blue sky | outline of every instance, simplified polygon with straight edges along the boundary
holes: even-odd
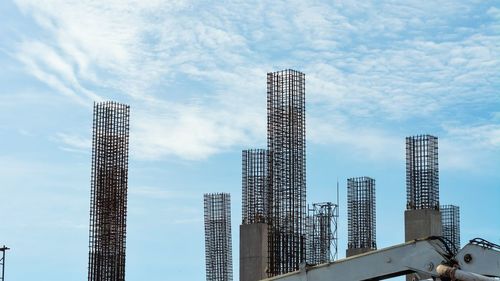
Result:
[[[287,68],[303,71],[306,75],[308,203],[335,199],[336,180],[340,182],[341,217],[339,224],[340,257],[344,256],[346,244],[346,178],[367,175],[376,179],[377,201],[377,240],[379,248],[403,242],[403,212],[405,207],[404,136],[419,134],[433,134],[439,137],[441,204],[458,204],[461,208],[462,243],[477,236],[500,244],[500,60],[500,5],[498,1],[379,1],[375,4],[364,1],[190,1],[133,0],[85,1],[49,0],[7,0],[0,3],[0,158],[0,244],[10,245],[6,275],[9,280],[43,280],[62,281],[83,280],[87,277],[88,221],[90,185],[90,144],[93,100],[114,100],[131,105],[131,132],[127,253],[127,279],[133,281],[204,280],[204,251],[202,213],[202,194],[206,192],[231,192],[232,202],[234,275],[238,276],[238,226],[241,220],[241,149],[266,147],[266,73]]]

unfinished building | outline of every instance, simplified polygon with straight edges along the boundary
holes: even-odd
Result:
[[[267,109],[268,149],[270,154],[269,169],[270,177],[269,200],[270,204],[268,252],[268,276],[274,276],[290,272],[299,269],[299,264],[305,260],[306,181],[305,142],[305,74],[294,70],[284,70],[267,74]]]
[[[232,281],[233,277],[232,264],[231,226],[230,194],[226,193],[212,193],[210,194],[204,194],[204,217],[205,239],[205,247],[206,275],[207,281]]]
[[[442,205],[440,208],[442,224],[442,236],[447,240],[453,245],[452,250],[455,255],[457,252],[460,248],[460,213],[459,206],[453,205]]]
[[[418,135],[406,137],[406,176],[407,208],[405,211],[405,241],[411,241],[415,239],[421,239],[433,236],[442,236],[441,214],[439,210],[439,179],[438,156],[438,138],[430,135]],[[417,277],[411,274],[405,278],[409,281]]]
[[[308,214],[306,227],[307,239],[306,248],[307,264],[311,265],[315,265],[330,262],[336,260],[338,256],[337,252],[338,250],[337,224],[338,218],[338,205],[330,202],[326,202],[322,203],[313,203],[312,207],[308,208]]]
[[[267,277],[266,271],[268,259],[268,230],[269,202],[268,198],[269,178],[269,154],[267,149],[251,149],[242,151],[242,224],[240,227],[240,281],[254,281],[263,279]]]
[[[348,244],[346,254],[347,257],[371,251],[377,249],[376,242],[376,213],[375,190],[375,180],[369,177],[358,177],[356,178],[351,178],[347,180],[347,200],[348,222]]]
[[[129,106],[113,102],[94,103],[92,151],[91,188],[90,215],[88,281],[125,281],[125,255],[128,167],[129,133]]]
[[[442,232],[441,221],[441,215],[439,211],[439,180],[438,157],[438,138],[430,135],[419,135],[406,138],[406,175],[407,209],[405,212],[405,241],[409,241],[420,238],[425,238],[431,236],[441,236]]]

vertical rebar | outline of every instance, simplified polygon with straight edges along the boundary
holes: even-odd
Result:
[[[233,277],[232,266],[231,222],[230,199],[230,194],[224,193],[214,193],[212,194],[204,194],[204,215],[205,237],[206,277],[208,281],[231,281]]]
[[[424,209],[439,209],[439,180],[438,157],[438,138],[430,135],[419,135],[406,138],[406,174],[407,196],[407,210]]]
[[[453,244],[453,250],[455,254],[460,248],[460,213],[459,206],[453,205],[442,205],[440,208],[442,224],[442,230],[444,239],[445,238]]]
[[[305,74],[294,70],[284,70],[267,74],[267,86],[268,138],[270,185],[268,199],[270,203],[269,228],[269,240],[268,249],[269,253],[268,272],[269,276],[279,275],[299,269],[299,264],[305,260],[305,230],[306,208],[306,179],[305,106]]]
[[[268,205],[268,186],[269,177],[268,168],[269,160],[268,156],[269,154],[266,149],[251,149],[242,151],[242,224],[267,223],[269,214]]]
[[[376,249],[376,219],[375,184],[375,180],[368,177],[360,177],[356,178],[351,178],[347,180],[348,206],[348,249]]]
[[[91,193],[90,213],[89,248],[89,258],[88,281],[125,281],[126,221],[128,171],[129,127],[129,118],[130,106],[113,102],[94,103],[94,118],[93,123]]]

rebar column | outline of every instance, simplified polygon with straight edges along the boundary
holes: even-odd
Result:
[[[268,259],[268,230],[269,202],[268,198],[269,178],[269,152],[265,149],[250,149],[242,151],[242,224],[240,227],[240,243],[239,248],[240,262],[239,271],[239,281],[255,281],[263,279],[267,277],[266,271]]]
[[[376,219],[375,184],[375,180],[369,177],[360,177],[356,178],[351,178],[347,180],[347,201],[348,215],[348,243],[347,256],[349,256],[365,252],[376,249]]]
[[[430,135],[419,135],[415,136],[406,137],[406,181],[407,201],[405,213],[405,241],[426,238],[430,236],[442,236],[442,231],[441,214],[439,210],[439,178],[438,155],[438,138]],[[407,281],[430,278],[430,276],[419,276],[415,274],[410,274],[405,277]]]
[[[268,252],[269,250],[268,275],[274,276],[290,272],[299,269],[299,264],[305,261],[305,231],[306,209],[306,177],[305,114],[305,74],[294,70],[284,70],[267,74],[267,88],[268,138],[270,185],[268,198],[270,203]]]
[[[307,264],[314,265],[334,261],[337,257],[337,243],[338,239],[337,234],[338,206],[330,202],[326,202],[324,203],[314,203],[308,211],[309,211],[306,228],[307,232]]]
[[[242,151],[242,224],[267,223],[269,212],[268,207],[269,203],[268,198],[268,186],[269,177],[268,168],[269,160],[268,156],[269,154],[266,149],[251,149]]]
[[[419,135],[406,138],[406,174],[407,196],[407,210],[426,209],[439,209],[439,180],[438,157],[438,141],[437,137],[429,135]]]
[[[233,279],[232,262],[231,226],[230,194],[224,193],[215,193],[211,194],[204,194],[204,216],[205,238],[206,275],[207,281],[230,281]]]
[[[129,132],[129,106],[113,102],[94,103],[94,118],[93,123],[91,193],[90,210],[89,255],[88,281],[125,281],[126,220],[127,198],[128,166]]]
[[[442,226],[442,236],[453,244],[452,249],[456,255],[458,249],[460,249],[460,213],[459,206],[453,205],[443,205],[440,207]]]

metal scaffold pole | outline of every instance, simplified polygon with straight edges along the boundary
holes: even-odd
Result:
[[[0,250],[2,253],[1,260],[0,258],[1,273],[0,280],[3,281],[5,280],[5,255],[7,250],[10,250],[10,248],[9,248],[4,245],[4,246],[0,248]]]
[[[309,213],[307,219],[307,264],[311,265],[315,265],[334,261],[337,257],[337,244],[338,240],[337,233],[338,209],[338,205],[330,202],[325,202],[323,203],[314,203],[311,208],[308,209]]]

